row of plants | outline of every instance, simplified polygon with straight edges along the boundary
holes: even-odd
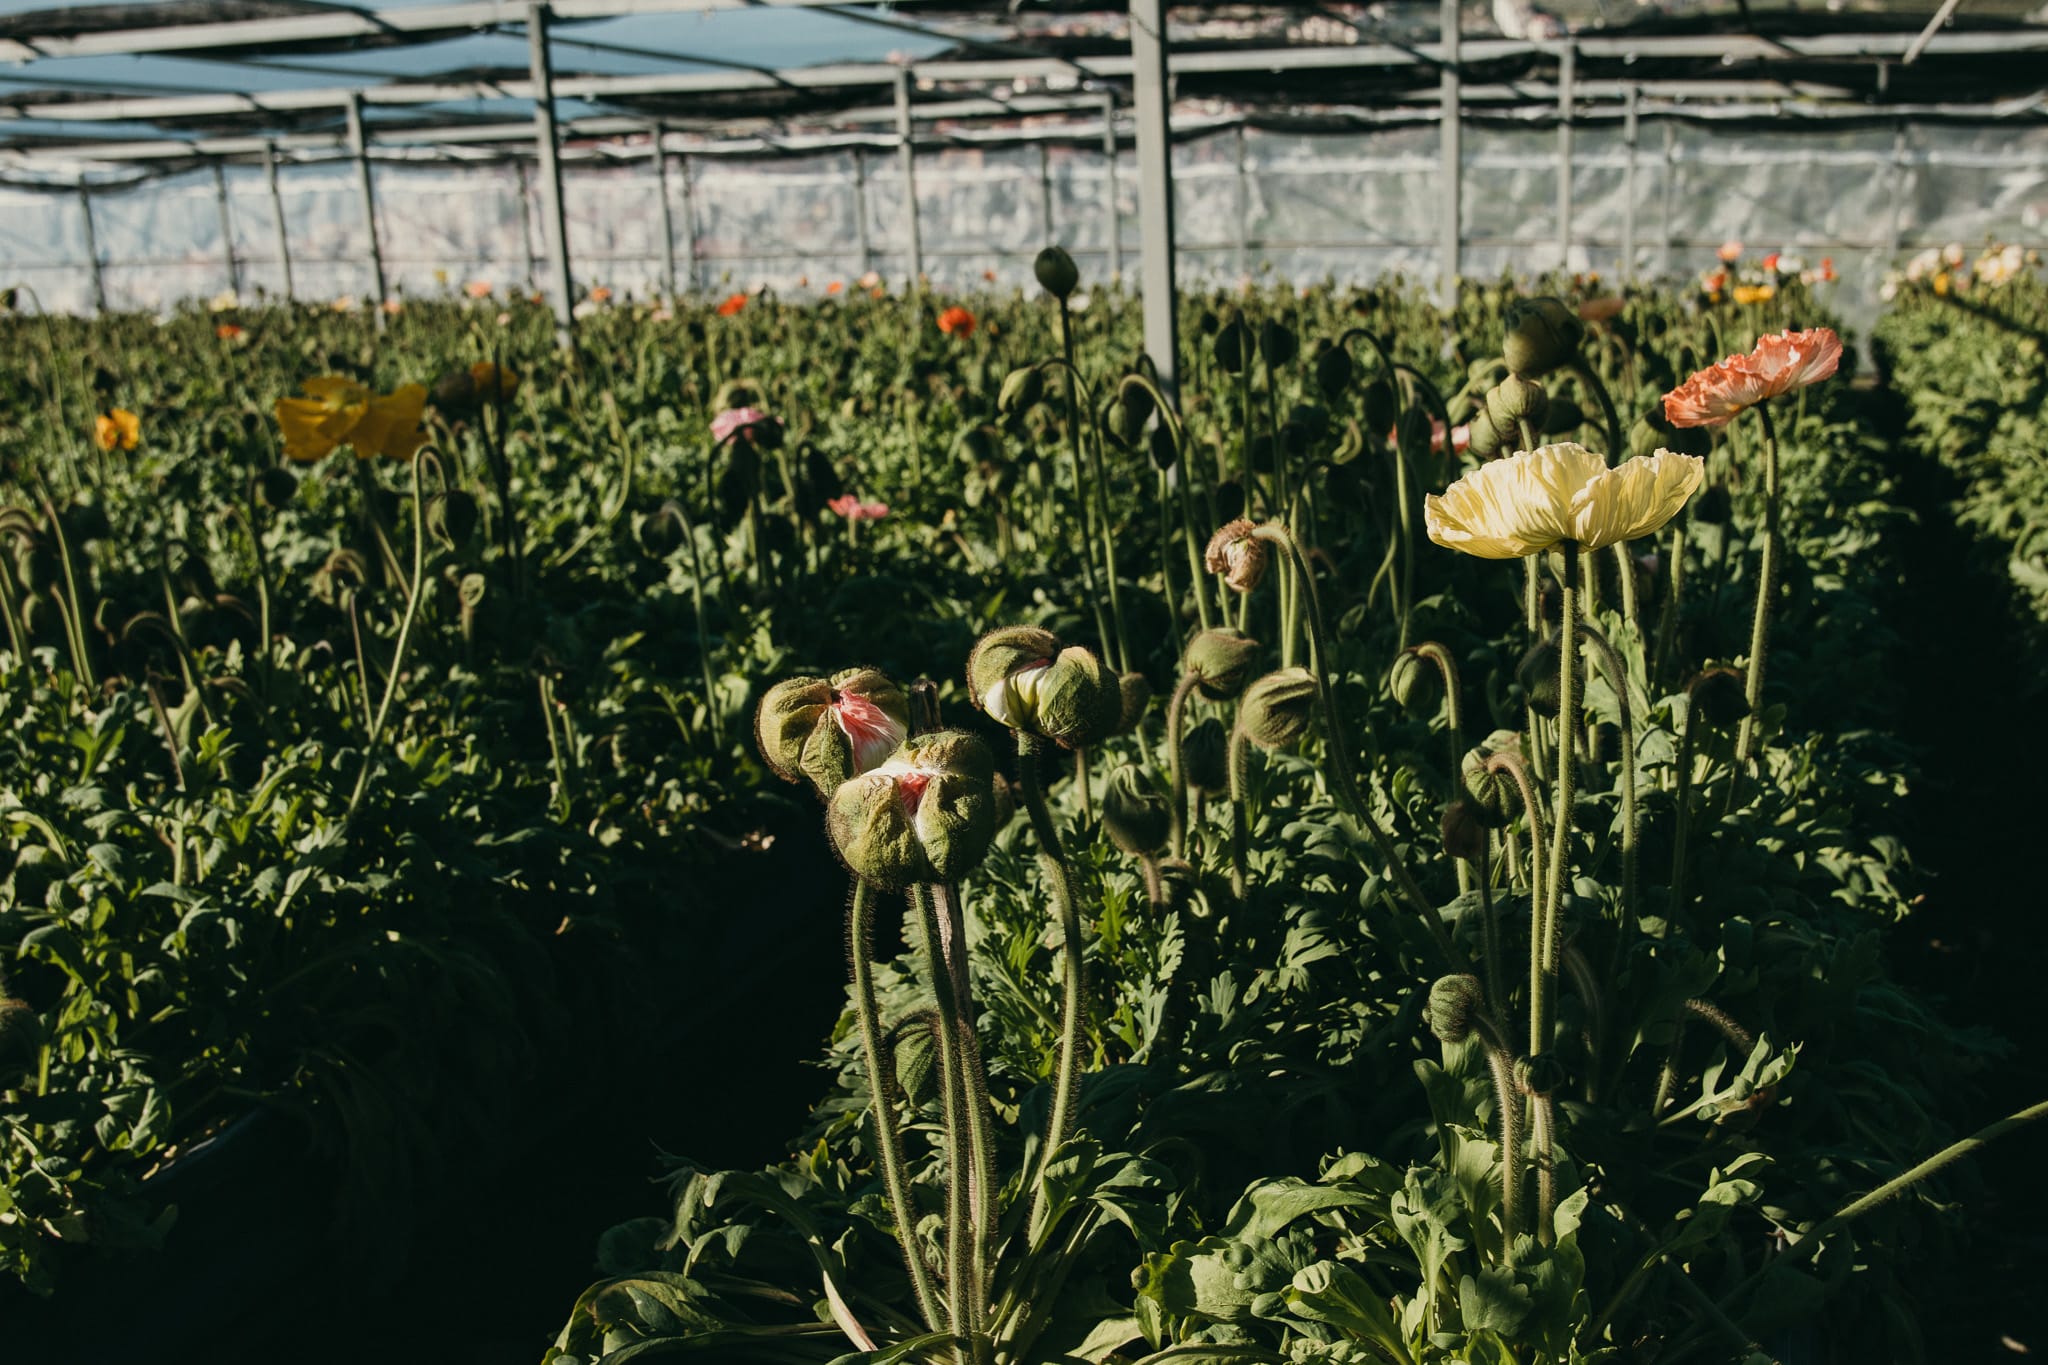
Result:
[[[674,1166],[671,1213],[615,1227],[548,1360],[554,1365],[688,1355],[767,1361],[1460,1361],[1922,1358],[1919,1263],[1955,1235],[1922,1183],[1968,1150],[1943,1119],[1998,1051],[1886,978],[1880,944],[1915,895],[1894,812],[1909,776],[1889,674],[1903,526],[1883,447],[1801,282],[1722,308],[1645,293],[1565,301],[1473,289],[1448,319],[1399,291],[1189,312],[1193,355],[1179,395],[1161,389],[1126,335],[1076,361],[1072,264],[1051,250],[1039,262],[1057,340],[1000,381],[994,426],[1061,428],[1072,482],[1043,491],[1080,551],[1080,572],[1048,582],[1008,545],[977,643],[883,667],[868,648],[809,654],[759,702],[754,735],[768,766],[814,797],[851,880],[846,926],[853,977],[832,1052],[836,1079],[789,1160],[757,1173]]]

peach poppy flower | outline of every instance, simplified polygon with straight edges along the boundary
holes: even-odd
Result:
[[[1739,259],[1743,253],[1743,245],[1740,241],[1730,240],[1724,242],[1718,250],[1718,258],[1725,263],[1732,263]]]
[[[116,408],[99,415],[95,418],[94,431],[96,444],[104,451],[132,451],[139,445],[139,416],[131,410]]]
[[[1841,340],[1832,329],[1818,328],[1763,337],[1748,356],[1733,356],[1696,373],[1663,398],[1665,419],[1676,427],[1722,426],[1748,407],[1830,377],[1836,372],[1842,353]]]
[[[845,286],[843,281],[835,279],[827,283],[824,291],[828,296],[839,294],[844,290]]]
[[[936,323],[939,330],[945,335],[965,337],[971,336],[975,329],[976,319],[970,311],[961,306],[955,305],[944,310],[937,316]]]
[[[861,288],[871,290],[881,286],[882,278],[878,271],[870,270],[861,276],[857,282]]]
[[[828,501],[827,507],[852,522],[879,520],[889,514],[890,508],[885,504],[863,502],[853,494],[846,494]]]
[[[613,292],[609,287],[600,285],[590,289],[588,295],[589,300],[594,303],[601,304],[608,303],[613,297]]]
[[[743,293],[736,293],[727,297],[717,306],[716,311],[719,316],[726,317],[734,316],[747,306],[748,299],[747,295]]]
[[[491,281],[480,279],[472,279],[465,284],[464,291],[469,298],[477,300],[488,298],[493,292],[494,287]]]

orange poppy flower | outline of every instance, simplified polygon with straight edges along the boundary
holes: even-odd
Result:
[[[139,445],[139,416],[130,410],[115,408],[96,417],[94,434],[96,442],[103,451],[117,450],[132,451]]]
[[[719,316],[726,317],[734,316],[747,306],[748,299],[744,293],[735,293],[724,300],[718,305],[716,311]]]
[[[845,286],[843,281],[835,279],[827,283],[824,292],[828,295],[836,295],[842,292]]]
[[[1663,398],[1665,419],[1676,427],[1722,426],[1751,406],[1833,376],[1841,358],[1842,344],[1832,329],[1818,328],[1761,338],[1750,355],[1731,357],[1696,373]]]
[[[977,324],[974,315],[963,307],[956,305],[943,310],[938,316],[936,322],[938,329],[946,335],[964,337],[971,336]]]
[[[238,324],[230,323],[224,323],[216,326],[216,335],[218,339],[225,341],[237,341],[246,335],[246,329]]]

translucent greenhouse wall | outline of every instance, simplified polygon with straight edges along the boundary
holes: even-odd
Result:
[[[1638,275],[1682,275],[1710,268],[1723,240],[1835,261],[1838,309],[1853,322],[1873,316],[1883,272],[1916,248],[1958,241],[1973,250],[1991,240],[2039,246],[2048,235],[2048,126],[1934,126],[1729,133],[1704,125],[1642,122],[1632,196],[1620,127],[1582,124],[1575,129],[1572,238],[1566,254],[1557,222],[1557,132],[1466,126],[1462,259],[1468,278],[1556,267],[1618,275],[1631,197]],[[1191,282],[1366,280],[1396,272],[1429,284],[1438,272],[1438,128],[1421,126],[1351,134],[1303,135],[1227,129],[1174,148],[1181,273]],[[669,184],[680,284],[712,292],[763,284],[798,295],[873,269],[896,281],[910,270],[905,193],[897,154],[887,149],[761,161],[672,157]],[[1100,150],[1030,146],[920,151],[915,177],[925,273],[945,289],[1025,283],[1032,254],[1050,238],[1067,244],[1091,279],[1109,275],[1110,176]],[[533,187],[513,166],[381,166],[375,168],[380,234],[390,288],[417,297],[480,278],[502,288],[541,284],[547,269]],[[232,284],[212,174],[202,173],[92,194],[93,224],[108,307],[153,310],[219,294]],[[663,269],[655,170],[645,154],[600,165],[573,163],[564,171],[572,266],[579,288],[603,284],[627,298],[659,291]],[[371,292],[368,241],[351,163],[282,167],[280,182],[296,298],[322,300]],[[82,207],[72,191],[0,189],[0,283],[23,283],[50,310],[89,311],[93,302]],[[276,220],[262,171],[235,167],[226,172],[236,282],[245,296],[283,293]],[[1136,164],[1127,148],[1115,178],[1125,272],[1135,271],[1139,247]]]

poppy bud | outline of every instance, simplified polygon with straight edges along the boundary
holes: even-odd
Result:
[[[462,489],[450,489],[429,497],[425,511],[426,528],[451,549],[467,542],[478,524],[478,507],[474,497]]]
[[[778,683],[763,696],[756,713],[756,740],[763,759],[784,781],[809,780],[821,796],[828,798],[843,783],[878,766],[896,750],[908,730],[908,699],[897,685],[875,669],[849,669],[826,678],[800,677]]]
[[[1569,398],[1553,398],[1549,402],[1547,412],[1537,434],[1541,436],[1563,435],[1577,429],[1586,423],[1585,413],[1577,402]]]
[[[1517,665],[1517,677],[1524,689],[1532,706],[1538,714],[1551,718],[1558,716],[1560,702],[1559,673],[1561,662],[1560,648],[1554,639],[1546,638],[1530,648]]]
[[[1661,402],[1644,412],[1631,429],[1629,440],[1631,455],[1647,457],[1662,449],[1705,458],[1711,451],[1711,436],[1707,428],[1677,428],[1666,419]]]
[[[1226,522],[1240,518],[1246,506],[1245,492],[1242,485],[1237,479],[1219,481],[1214,490],[1214,499],[1218,515]]]
[[[1477,863],[1485,861],[1489,850],[1487,822],[1476,803],[1465,797],[1451,801],[1445,808],[1440,821],[1440,831],[1444,850],[1449,856],[1463,861]]]
[[[1205,308],[1197,318],[1197,329],[1202,335],[1212,337],[1216,335],[1221,325],[1220,320],[1215,312]]]
[[[1492,459],[1501,453],[1504,446],[1514,441],[1518,434],[1503,435],[1495,426],[1483,406],[1472,418],[1468,426],[1468,450],[1476,458],[1482,460]]]
[[[1172,470],[1177,464],[1179,459],[1179,448],[1172,431],[1167,424],[1162,422],[1152,429],[1149,439],[1149,452],[1154,465],[1162,471]]]
[[[714,412],[761,407],[767,400],[767,395],[759,382],[749,378],[733,378],[723,382],[715,392],[711,407]]]
[[[1521,426],[1526,423],[1532,436],[1542,430],[1548,407],[1548,398],[1542,386],[1531,380],[1511,376],[1488,391],[1485,401],[1485,411],[1495,431],[1517,448],[1521,448]]]
[[[1209,716],[1188,729],[1181,740],[1182,773],[1190,788],[1213,796],[1227,792],[1229,786],[1228,763],[1228,733],[1217,719]]]
[[[1377,438],[1393,430],[1398,410],[1398,401],[1393,385],[1384,378],[1378,378],[1367,385],[1362,394],[1362,407],[1366,429]]]
[[[665,511],[635,516],[633,528],[636,541],[647,554],[656,559],[665,559],[684,544],[683,526],[678,518]]]
[[[288,505],[296,495],[298,481],[287,469],[273,466],[265,469],[256,476],[254,489],[258,499],[264,506],[277,511]]]
[[[1069,253],[1062,247],[1056,244],[1042,249],[1035,258],[1033,268],[1036,279],[1046,291],[1062,301],[1068,299],[1079,285],[1078,267]]]
[[[1298,353],[1298,341],[1294,332],[1284,324],[1273,320],[1266,320],[1260,328],[1260,350],[1269,366],[1287,365]]]
[[[1415,712],[1434,705],[1438,695],[1435,685],[1439,675],[1435,664],[1413,646],[1397,655],[1390,668],[1388,677],[1389,689],[1394,698],[1404,709]]]
[[[1139,376],[1131,375],[1123,379],[1115,395],[1115,399],[1126,411],[1126,421],[1133,432],[1140,431],[1156,412],[1156,406],[1151,389]]]
[[[1235,591],[1245,593],[1255,589],[1264,576],[1270,557],[1268,544],[1253,534],[1256,528],[1250,521],[1240,518],[1227,523],[1215,532],[1205,551],[1205,566],[1209,572],[1223,575],[1227,585]]]
[[[1254,346],[1254,339],[1248,326],[1239,318],[1234,318],[1217,332],[1212,343],[1212,354],[1218,366],[1226,372],[1233,375],[1242,373],[1250,362]]]
[[[1738,723],[1750,713],[1743,675],[1732,668],[1716,667],[1704,671],[1693,680],[1688,689],[1689,700],[1709,724],[1723,728]]]
[[[1574,361],[1586,329],[1574,310],[1555,297],[1519,299],[1505,309],[1502,357],[1512,374],[1524,377],[1539,377]]]
[[[1000,389],[997,404],[999,412],[1009,415],[1021,412],[1034,406],[1042,400],[1044,388],[1043,376],[1038,366],[1032,365],[1013,370],[1005,379]]]
[[[1243,694],[1239,710],[1239,726],[1254,743],[1267,750],[1288,748],[1307,731],[1316,701],[1317,686],[1313,675],[1303,668],[1293,667],[1266,674],[1249,685]]]
[[[1462,757],[1460,775],[1465,794],[1471,798],[1472,812],[1495,827],[1505,826],[1522,807],[1519,789],[1511,774],[1490,770],[1489,761],[1498,754],[1520,755],[1521,737],[1518,731],[1495,730]]]
[[[1317,385],[1326,397],[1333,400],[1347,391],[1356,375],[1356,366],[1347,347],[1326,343],[1316,356],[1314,369]]]
[[[1721,485],[1711,485],[1701,490],[1691,504],[1692,516],[1705,525],[1724,525],[1732,518],[1732,499],[1726,487]]]
[[[973,464],[992,462],[998,458],[1001,452],[1000,430],[991,424],[973,424],[962,428],[955,440],[955,449],[964,461]]]
[[[1565,1087],[1569,1080],[1569,1074],[1561,1059],[1553,1052],[1544,1052],[1532,1058],[1518,1058],[1515,1063],[1514,1072],[1517,1088],[1530,1095],[1549,1095]]]
[[[1307,404],[1295,404],[1282,427],[1281,436],[1286,451],[1291,457],[1300,458],[1305,456],[1330,433],[1330,421],[1328,411],[1318,406]]]
[[[854,875],[878,889],[891,892],[916,882],[951,882],[972,871],[984,858],[996,833],[993,759],[986,745],[975,736],[960,731],[941,731],[909,739],[872,770],[843,782],[831,793],[827,805],[827,831],[836,850]]]
[[[1218,627],[1201,631],[1191,640],[1184,657],[1184,668],[1196,678],[1196,688],[1207,701],[1220,702],[1232,700],[1242,692],[1251,678],[1259,652],[1259,643],[1235,629]]]
[[[1151,685],[1142,673],[1131,671],[1119,675],[1120,717],[1116,733],[1122,734],[1134,730],[1148,707],[1153,694]]]
[[[1141,770],[1134,765],[1124,763],[1112,773],[1102,796],[1101,826],[1120,850],[1135,857],[1155,854],[1165,845],[1170,834],[1171,817],[1166,801],[1152,789]]]
[[[1433,1034],[1442,1042],[1455,1045],[1466,1041],[1470,1036],[1484,1001],[1483,989],[1477,977],[1466,973],[1440,977],[1431,987],[1425,1011],[1425,1018]]]
[[[979,706],[995,720],[1011,729],[1047,737],[1067,748],[1087,747],[1115,732],[1123,716],[1123,694],[1119,680],[1094,653],[1077,646],[1060,647],[1057,637],[1040,628],[1019,626],[999,629],[982,638],[971,653],[966,667],[970,691]]]
[[[1114,394],[1103,401],[1098,413],[1098,417],[1104,434],[1119,447],[1126,450],[1134,448],[1142,436],[1142,428],[1130,423],[1128,411],[1118,400]]]

